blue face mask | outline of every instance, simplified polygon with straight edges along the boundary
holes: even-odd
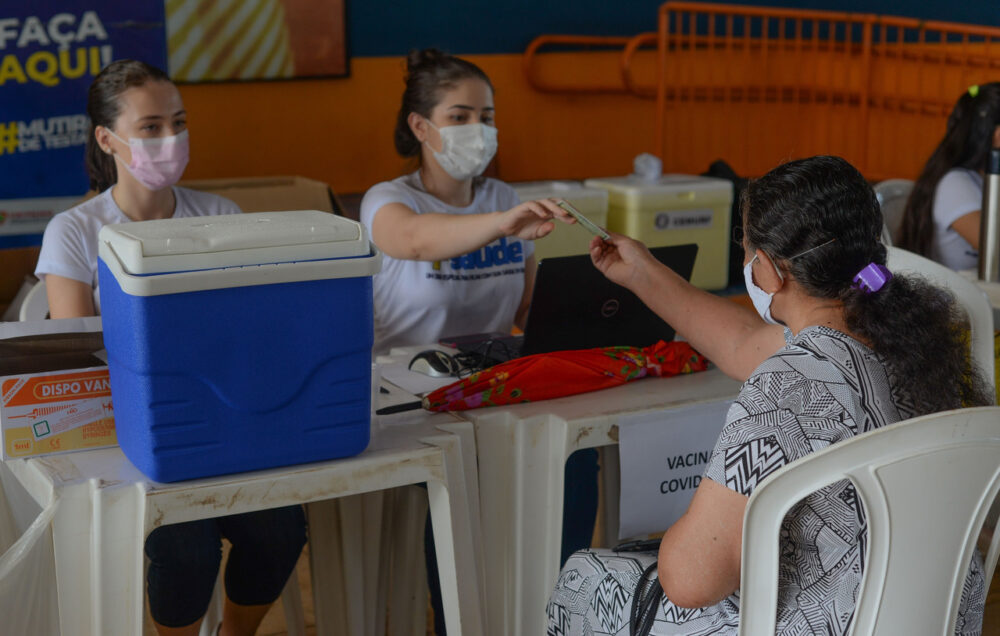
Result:
[[[772,317],[770,308],[773,297],[773,293],[767,293],[753,282],[752,265],[759,258],[755,255],[744,267],[743,271],[747,291],[756,310],[761,317],[766,323],[771,324],[780,325],[781,324]],[[783,281],[783,277],[780,271],[768,257],[769,263],[770,261],[779,277]]]

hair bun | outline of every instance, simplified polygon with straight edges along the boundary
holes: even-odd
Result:
[[[439,64],[449,56],[437,48],[427,48],[420,50],[411,50],[407,56],[407,70],[411,72],[416,69],[426,66],[435,66]]]

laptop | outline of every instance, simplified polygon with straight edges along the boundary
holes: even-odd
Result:
[[[547,258],[539,262],[529,315],[523,337],[503,334],[475,334],[470,336],[441,339],[442,344],[455,346],[462,352],[483,355],[493,364],[517,357],[560,350],[626,345],[643,347],[661,340],[671,341],[676,332],[630,291],[608,280],[592,263],[588,254],[574,256]],[[689,281],[699,248],[696,244],[649,248],[653,256]]]

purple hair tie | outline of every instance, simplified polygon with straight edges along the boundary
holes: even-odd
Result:
[[[870,263],[857,274],[853,279],[852,288],[858,289],[868,293],[878,292],[888,281],[892,279],[893,275],[885,266],[874,263]]]

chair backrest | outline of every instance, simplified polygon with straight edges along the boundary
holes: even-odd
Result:
[[[780,526],[789,509],[802,498],[828,484],[847,478],[854,483],[867,514],[868,542],[864,571],[850,633],[887,635],[912,634],[953,634],[964,584],[980,530],[1000,487],[1000,406],[942,412],[900,422],[833,445],[787,465],[761,482],[749,499],[744,520],[740,598],[740,636],[775,633]],[[990,576],[998,554],[996,535],[985,561]]]
[[[890,245],[897,243],[905,205],[911,191],[914,185],[914,181],[907,179],[889,179],[875,184],[874,189],[882,211],[884,223],[883,236],[883,243]]]
[[[41,320],[48,318],[49,310],[46,287],[44,279],[41,279],[33,285],[24,298],[19,311],[18,317],[20,321]]]
[[[888,249],[888,267],[892,272],[919,274],[932,283],[950,291],[965,310],[969,319],[971,331],[970,343],[972,361],[978,366],[992,391],[995,383],[994,346],[994,333],[993,314],[989,299],[977,285],[949,268],[917,254],[890,245]]]

